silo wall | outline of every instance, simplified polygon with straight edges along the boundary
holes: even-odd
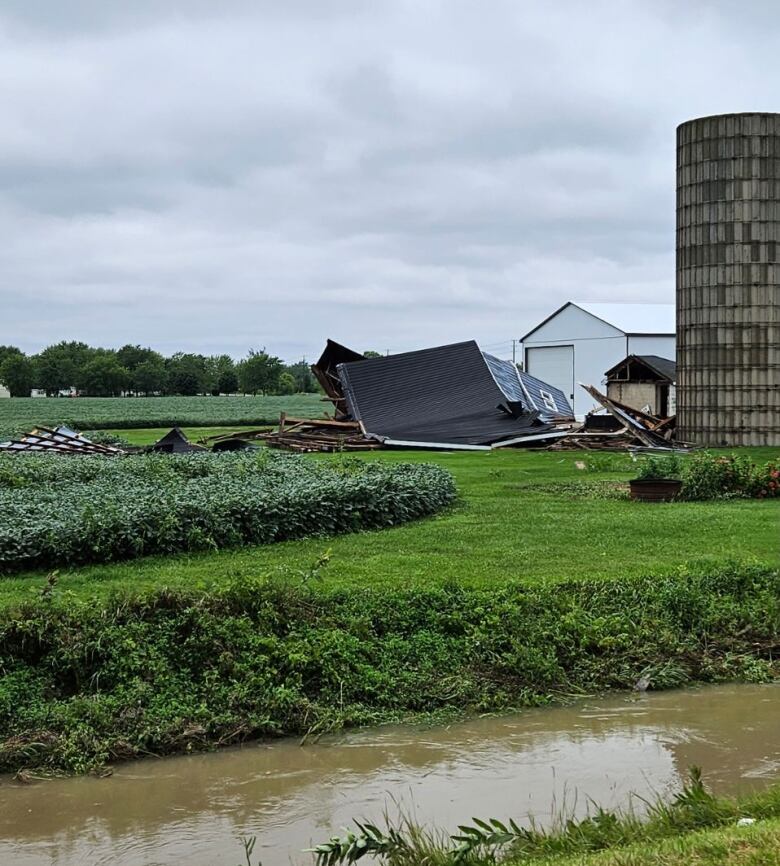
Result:
[[[677,316],[678,438],[709,446],[780,445],[780,114],[724,114],[687,121],[677,128]]]

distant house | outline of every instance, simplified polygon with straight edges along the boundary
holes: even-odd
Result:
[[[663,417],[667,417],[676,414],[676,361],[654,355],[630,355],[606,372],[607,388],[607,396],[630,407]]]
[[[676,359],[675,304],[637,304],[568,302],[550,315],[522,338],[524,369],[533,376],[561,390],[572,403],[576,416],[581,417],[596,405],[591,398],[578,384],[590,384],[603,391],[605,386],[604,371],[611,368],[629,355],[655,355],[665,358]]]
[[[6,387],[1,384],[0,385],[0,398],[10,398],[10,393]]]

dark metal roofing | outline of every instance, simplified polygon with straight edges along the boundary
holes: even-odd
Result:
[[[184,433],[178,427],[174,427],[169,432],[150,447],[150,450],[157,452],[172,453],[180,454],[184,453],[201,452],[205,453],[206,449],[189,441]]]
[[[614,378],[621,368],[626,367],[633,362],[637,362],[643,365],[662,379],[666,380],[672,383],[676,382],[676,361],[654,355],[635,355],[631,354],[607,371],[605,375],[608,380]],[[630,381],[626,377],[623,381]]]
[[[367,435],[385,439],[434,444],[486,445],[532,432],[543,432],[552,428],[538,421],[536,413],[519,415],[495,380],[481,351],[474,340],[440,347],[340,364],[338,370],[351,416],[360,422]]]

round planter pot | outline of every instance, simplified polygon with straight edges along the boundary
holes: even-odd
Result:
[[[664,502],[673,500],[678,494],[682,485],[681,480],[671,479],[634,479],[629,481],[631,498],[639,501]]]

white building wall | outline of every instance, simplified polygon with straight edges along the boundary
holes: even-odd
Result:
[[[672,335],[663,335],[659,336],[649,335],[637,335],[629,337],[629,350],[627,354],[646,355],[654,355],[672,360],[676,360],[676,338]]]
[[[580,387],[579,383],[590,384],[604,391],[605,371],[624,358],[626,354],[627,338],[620,330],[598,319],[575,306],[568,306],[531,334],[524,343],[524,357],[527,371],[532,375],[537,375],[534,368],[535,360],[540,373],[540,378],[544,378],[540,354],[527,350],[566,345],[573,346],[573,375],[565,381],[548,383],[560,388],[572,401],[575,415],[581,417],[596,405],[591,397]],[[572,379],[574,384],[574,392],[570,393]]]
[[[1,384],[0,385],[0,398],[10,398],[10,393],[6,387]]]

